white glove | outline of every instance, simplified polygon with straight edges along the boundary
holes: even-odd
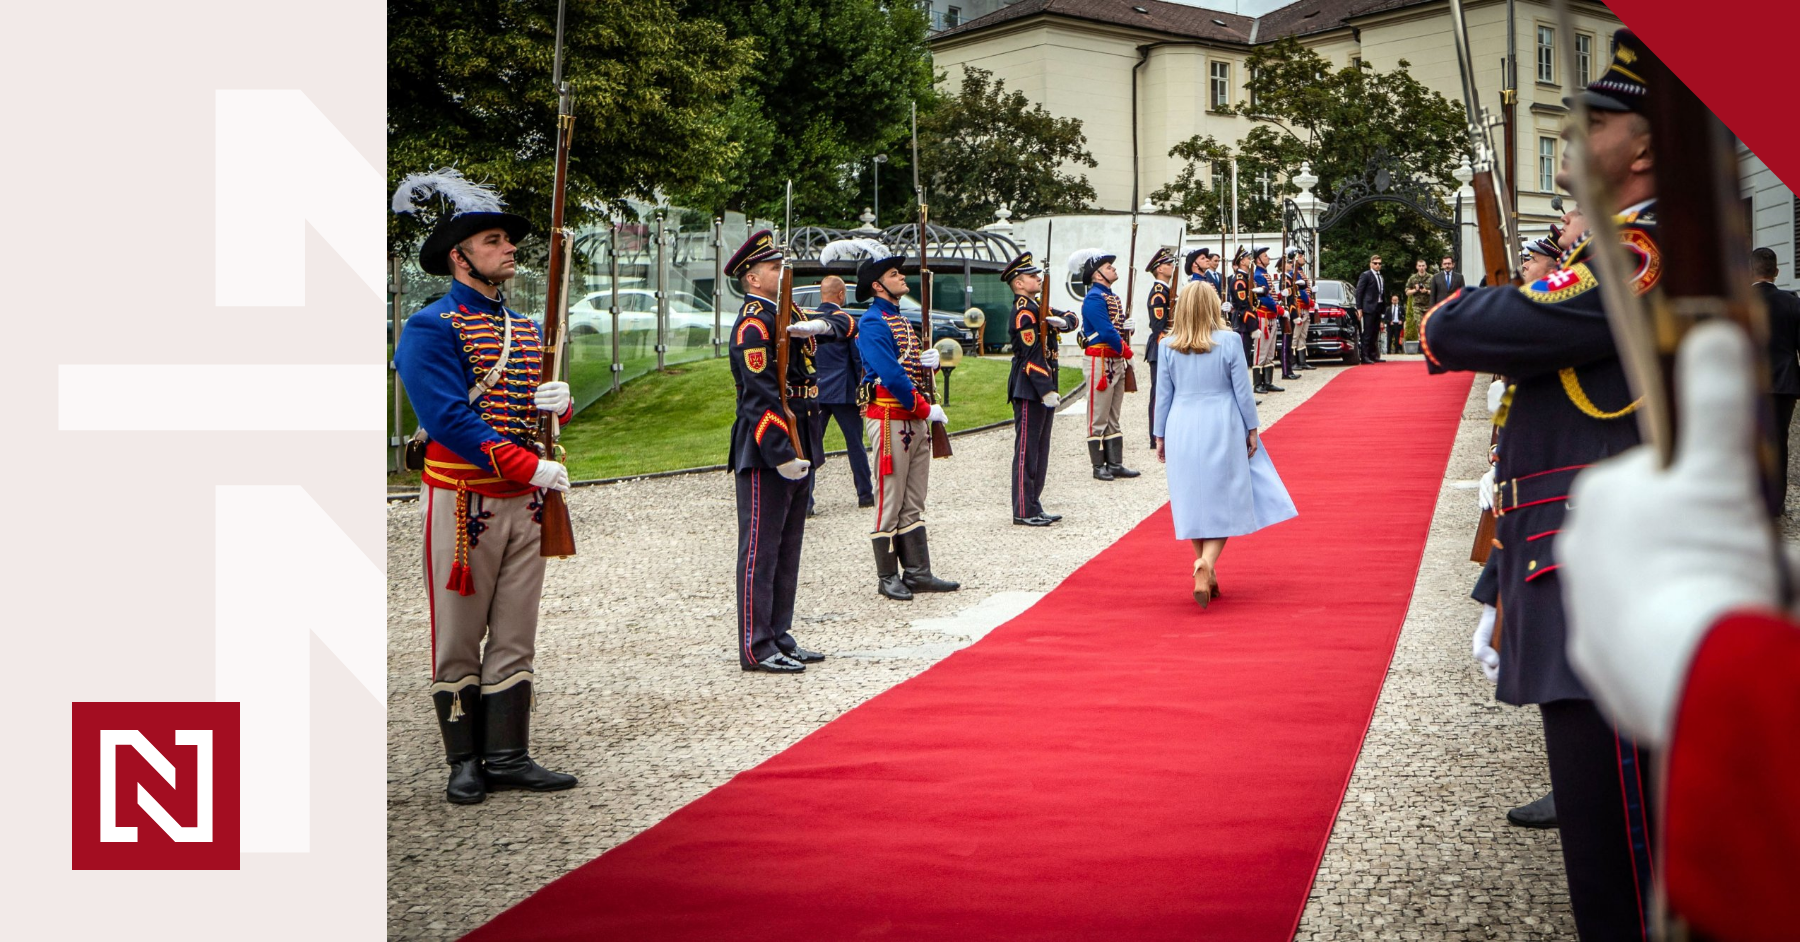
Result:
[[[947,418],[941,406],[936,404],[932,404],[927,421],[937,423],[947,423]]]
[[[539,384],[534,397],[535,406],[540,411],[559,414],[568,408],[571,400],[570,388],[566,382],[550,381]]]
[[[1135,331],[1135,323],[1133,319],[1126,319],[1120,326],[1120,331],[1125,334],[1129,334]]]
[[[1677,355],[1679,449],[1672,467],[1664,471],[1649,446],[1638,447],[1580,474],[1571,492],[1571,510],[1559,540],[1570,661],[1604,711],[1619,727],[1652,749],[1666,746],[1688,666],[1702,637],[1723,614],[1739,608],[1776,606],[1778,561],[1752,458],[1756,403],[1750,378],[1755,372],[1751,346],[1740,328],[1716,320],[1693,329]]]
[[[1232,304],[1228,301],[1224,301],[1221,303],[1222,313],[1230,313],[1232,310]]]
[[[1041,399],[1043,405],[1054,410],[1060,403],[1060,395],[1056,392],[1051,392],[1043,395]]]
[[[1489,511],[1494,510],[1495,472],[1491,466],[1478,481],[1478,509],[1482,511]]]
[[[1060,316],[1050,316],[1045,319],[1048,325],[1059,331],[1066,331],[1070,329],[1070,322],[1067,318]]]
[[[831,325],[828,321],[821,319],[811,319],[813,320],[792,321],[788,326],[787,331],[790,337],[808,337],[827,332],[831,329]]]
[[[540,458],[529,484],[535,487],[564,492],[570,490],[570,481],[566,466],[561,463]]]
[[[1479,663],[1486,679],[1491,683],[1497,683],[1499,660],[1499,654],[1491,645],[1497,618],[1497,611],[1494,606],[1484,604],[1482,615],[1472,639],[1472,651],[1474,659]]]
[[[1496,379],[1491,383],[1487,393],[1487,407],[1490,415],[1497,413],[1503,401],[1506,385],[1502,380]]]
[[[1253,292],[1258,295],[1265,295],[1267,292],[1267,286],[1263,285],[1256,285]]]
[[[778,474],[789,480],[800,480],[806,478],[810,465],[810,461],[804,459],[796,458],[777,466]]]
[[[928,370],[935,370],[939,367],[940,361],[940,355],[934,347],[928,347],[921,351],[919,359],[922,367]]]

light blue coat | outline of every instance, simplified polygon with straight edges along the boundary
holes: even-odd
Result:
[[[1213,334],[1214,348],[1206,354],[1177,352],[1166,338],[1162,342],[1156,381],[1154,435],[1164,439],[1167,479],[1176,536],[1180,539],[1203,539],[1245,535],[1298,515],[1265,447],[1248,457],[1245,436],[1259,425],[1240,336],[1224,329]]]

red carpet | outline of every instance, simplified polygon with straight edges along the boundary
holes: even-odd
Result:
[[[1395,363],[1350,369],[1275,426],[1266,443],[1300,510],[1299,518],[1229,544],[1219,568],[1224,597],[1202,614],[1191,599],[1191,550],[1173,538],[1166,506],[1076,572],[1032,609],[925,672],[864,704],[614,850],[561,878],[469,936],[473,940],[1026,939],[1115,940],[1292,939],[1375,704],[1408,603],[1469,380],[1466,376],[1430,378],[1419,363]],[[1065,513],[1080,514],[1078,490],[1104,484],[1064,481]]]

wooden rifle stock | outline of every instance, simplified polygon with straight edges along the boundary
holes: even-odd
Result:
[[[932,276],[928,264],[928,208],[921,199],[918,237],[920,252],[919,277],[922,312],[919,342],[925,347],[931,347],[932,327]],[[946,458],[952,456],[952,447],[943,423],[928,421],[933,458]],[[926,370],[925,375],[926,396],[933,404],[937,403],[937,393],[935,385],[935,370]]]
[[[1495,286],[1505,284],[1520,285],[1524,281],[1516,272],[1515,262],[1506,243],[1506,232],[1501,221],[1502,208],[1499,201],[1497,181],[1491,171],[1476,172],[1471,184],[1475,192],[1475,207],[1477,226],[1483,259],[1483,271],[1488,285]]]
[[[539,382],[556,380],[561,362],[560,354],[565,332],[563,304],[566,300],[564,283],[568,275],[569,247],[564,222],[567,171],[574,118],[568,89],[564,86],[560,94],[548,269],[545,296],[545,332]],[[571,517],[563,493],[547,489],[542,493],[540,555],[546,557],[569,557],[576,553]],[[539,415],[537,440],[541,452],[547,458],[558,458],[558,417],[547,412]]]
[[[793,296],[794,269],[784,264],[781,275],[775,325],[776,350],[775,355],[776,374],[779,379],[779,398],[782,415],[788,426],[796,457],[805,460],[803,440],[806,436],[789,405],[789,393],[788,372],[791,360],[792,342],[788,335],[788,328],[792,321],[794,309]]]
[[[1038,338],[1040,351],[1047,365],[1051,354],[1060,345],[1051,343],[1052,328],[1048,325],[1048,318],[1052,316],[1050,287],[1051,281],[1050,264],[1051,238],[1053,231],[1053,220],[1046,220],[1046,242],[1044,252],[1044,262],[1040,287],[1038,320],[1039,324]],[[1060,390],[1060,376],[1055,376],[1054,380]]]
[[[1135,297],[1135,253],[1138,225],[1134,217],[1131,228],[1130,245],[1128,249],[1128,265],[1126,309],[1125,321],[1132,322]],[[1125,393],[1134,393],[1139,390],[1132,362],[1127,359],[1122,388]],[[1130,340],[1121,330],[1121,342],[1124,347],[1130,347]]]

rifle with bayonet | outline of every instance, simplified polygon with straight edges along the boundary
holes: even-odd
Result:
[[[1477,229],[1483,256],[1482,269],[1489,285],[1521,284],[1516,268],[1520,245],[1514,219],[1510,212],[1503,211],[1502,201],[1509,190],[1491,138],[1492,129],[1503,124],[1503,120],[1480,108],[1474,64],[1467,34],[1462,0],[1449,0],[1453,36],[1461,72],[1470,145]]]
[[[1052,343],[1053,330],[1049,325],[1048,320],[1053,314],[1051,307],[1051,274],[1049,269],[1053,229],[1053,220],[1046,220],[1046,241],[1044,251],[1044,263],[1040,285],[1038,342],[1041,354],[1048,365],[1051,356],[1058,348],[1059,342]],[[1060,390],[1060,377],[1053,377],[1057,382]]]
[[[551,222],[545,296],[545,327],[539,381],[557,380],[566,325],[566,282],[569,276],[571,247],[564,221],[569,156],[574,119],[571,88],[562,75],[563,28],[566,0],[558,5],[553,81],[558,97],[555,162],[551,203]],[[547,489],[542,494],[540,556],[568,557],[576,553],[571,517],[562,492]],[[537,435],[538,447],[546,458],[561,461],[564,453],[557,441],[559,434],[559,417],[549,413],[540,413]]]
[[[920,182],[918,153],[916,103],[912,106],[912,169],[919,208],[919,216],[917,236],[920,255],[919,267],[920,299],[922,310],[919,343],[925,347],[930,347],[933,332],[932,317],[932,275],[929,268],[928,206],[925,191]],[[933,458],[946,458],[952,456],[952,447],[943,423],[928,421]],[[925,371],[926,396],[933,404],[938,403],[935,385],[935,371]]]
[[[1132,323],[1135,294],[1135,277],[1137,270],[1135,264],[1135,251],[1139,224],[1134,209],[1131,226],[1130,245],[1128,249],[1128,267],[1125,323]],[[1122,382],[1123,391],[1127,393],[1136,393],[1138,387],[1132,362],[1127,359]],[[1122,330],[1121,335],[1122,346],[1129,348],[1131,338],[1124,335]]]
[[[793,300],[794,272],[786,243],[791,237],[791,210],[792,184],[790,179],[787,183],[787,203],[786,222],[782,235],[783,260],[778,292],[774,330],[775,338],[775,362],[780,410],[787,425],[797,459],[806,459],[803,442],[808,434],[799,425],[789,403],[789,370],[793,344],[788,334],[789,325],[793,322],[795,307]]]

